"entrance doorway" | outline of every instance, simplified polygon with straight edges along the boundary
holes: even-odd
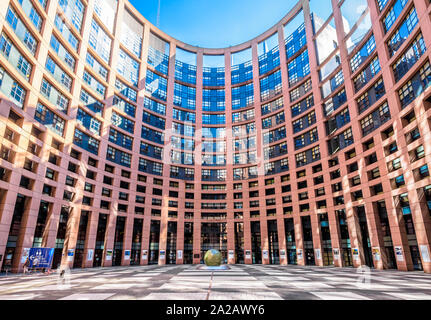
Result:
[[[202,223],[201,230],[201,263],[203,261],[205,254],[208,250],[213,249],[220,251],[222,255],[222,263],[227,264],[227,240],[226,223]]]

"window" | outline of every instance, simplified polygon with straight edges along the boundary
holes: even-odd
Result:
[[[50,45],[51,47],[57,54],[70,68],[73,72],[76,63],[75,59],[69,52],[60,42],[57,37],[53,34],[51,36]]]
[[[139,70],[139,63],[127,54],[127,53],[120,49],[119,54],[117,65],[117,72],[121,75],[127,80],[135,86],[138,86]]]
[[[106,87],[103,85],[97,80],[86,70],[84,70],[83,78],[84,82],[88,84],[97,94],[101,95],[102,99],[106,96],[105,95]]]
[[[15,32],[19,39],[23,42],[33,55],[35,55],[38,44],[38,42],[29,31],[25,25],[17,15],[13,9],[9,6],[6,16],[6,20]]]
[[[155,112],[161,115],[165,115],[166,113],[166,106],[160,103],[150,99],[147,97],[145,97],[144,100],[144,108]],[[174,119],[175,117],[175,110],[177,109],[174,109]],[[176,119],[179,120],[181,119]]]
[[[424,166],[419,167],[418,171],[421,179],[422,179],[429,176],[430,175],[429,172],[428,165],[422,165]]]
[[[157,36],[150,32],[149,42],[150,46],[149,45],[148,59],[147,61],[149,66],[153,67],[156,70],[166,75],[168,74],[169,56],[169,43],[168,43]]]
[[[80,0],[59,0],[59,5],[62,9],[66,17],[76,28],[79,32],[81,29],[82,21],[85,8],[83,4]]]
[[[64,128],[65,124],[65,120],[64,120],[45,106],[39,103],[38,102],[36,109],[34,118],[41,123],[47,126],[47,127],[61,136],[63,136]]]
[[[247,61],[239,64],[233,65],[231,68],[231,76],[232,84],[237,84],[245,82],[251,80],[253,76],[252,69],[252,63],[251,61]],[[233,54],[233,57],[235,57],[235,54]],[[251,57],[251,53],[250,51],[250,55]]]
[[[420,159],[424,157],[425,155],[425,151],[423,145],[421,145],[415,149],[415,151],[416,159]]]
[[[58,66],[50,56],[47,56],[47,58],[45,66],[46,68],[60,84],[62,84],[69,92],[71,89],[72,83],[72,79],[62,68]]]
[[[175,63],[175,79],[186,83],[192,84],[196,84],[196,66],[191,64],[185,63],[178,60],[176,60]],[[196,54],[188,52],[177,47],[177,55],[182,54],[188,55],[190,58],[190,60],[195,60],[196,62]]]
[[[431,85],[431,70],[429,61],[427,61],[417,73],[398,91],[399,98],[401,102],[403,108],[409,104],[417,97],[427,88]]]
[[[27,80],[31,77],[30,76],[32,69],[32,65],[28,61],[18,50],[12,43],[8,37],[2,32],[0,40],[0,51],[17,70],[21,72]]]
[[[271,50],[259,55],[258,60],[259,58],[259,74],[262,75],[267,73],[279,66],[280,64],[279,50],[278,45],[275,45]],[[258,44],[259,50],[259,51],[263,49],[264,47],[267,48],[269,42],[271,42],[274,46],[274,43],[277,39],[277,34],[274,34],[274,35]]]
[[[225,109],[225,90],[223,89],[203,89],[202,93],[203,97],[202,105],[203,111],[212,111],[210,112],[224,111]]]
[[[360,66],[374,50],[376,46],[375,41],[374,35],[371,35],[371,36],[368,40],[359,50],[351,59],[350,62],[352,73],[356,71]]]
[[[152,96],[161,100],[166,101],[167,95],[167,79],[158,75],[154,73],[150,70],[147,70],[147,72],[145,88],[147,92],[151,93]]]
[[[404,176],[402,175],[395,178],[395,184],[397,188],[401,187],[401,186],[405,185],[405,183]]]
[[[137,102],[137,91],[128,86],[121,81],[117,78],[116,77],[115,85],[116,91],[117,89],[120,93],[134,102]]]
[[[250,106],[254,103],[254,93],[253,84],[248,84],[241,86],[232,88],[232,109],[234,110],[239,109]]]
[[[265,101],[271,98],[280,93],[281,93],[282,88],[281,71],[279,70],[265,77],[260,80],[260,89],[261,101]]]
[[[91,23],[91,28],[89,38],[89,44],[106,63],[109,63],[111,51],[111,44],[112,40],[103,30],[95,20],[93,19]]]
[[[94,11],[98,16],[103,23],[112,34],[113,30],[113,29],[116,11],[117,5],[117,0],[96,0],[94,4]],[[129,17],[124,16],[123,19],[131,19],[130,15]],[[123,23],[123,27],[124,29],[124,25]]]
[[[288,63],[288,68],[289,86],[293,86],[300,81],[310,73],[310,67],[309,63],[308,50],[304,50],[304,52],[300,54],[297,58]]]
[[[401,162],[399,158],[395,159],[392,162],[392,168],[393,170],[391,171],[401,168]]]
[[[389,10],[388,12],[385,16],[383,20],[383,24],[385,32],[388,32],[391,28],[400,14],[407,2],[407,0],[397,0],[394,4]]]
[[[24,88],[15,81],[13,81],[12,86],[10,93],[10,95],[21,107],[23,104],[26,96],[26,92]],[[1,79],[1,75],[0,77]]]
[[[59,31],[64,39],[73,47],[75,51],[78,51],[79,42],[78,40],[73,34],[70,27],[69,26],[62,17],[58,14],[57,14],[55,18],[54,23],[56,27]]]

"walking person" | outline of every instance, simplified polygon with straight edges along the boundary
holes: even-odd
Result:
[[[23,273],[25,274],[29,272],[28,268],[30,264],[29,258],[27,257],[25,262],[23,266]]]
[[[57,280],[57,285],[60,291],[61,290],[68,289],[71,287],[70,282],[70,270],[68,266],[61,268],[60,269],[59,276]]]
[[[64,284],[65,280],[65,269],[62,269],[60,273],[60,275],[61,283]]]

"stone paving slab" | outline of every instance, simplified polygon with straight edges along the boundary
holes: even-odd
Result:
[[[411,293],[393,292],[387,292],[387,294],[393,296],[398,299],[409,300],[431,300],[431,294],[419,293]]]
[[[171,294],[173,293],[151,293],[145,297],[143,297],[143,300],[205,300],[206,296],[204,292],[198,293],[188,293],[182,292],[184,293]]]
[[[248,292],[213,292],[209,297],[210,300],[283,300],[279,295],[274,292],[258,292],[254,293]]]
[[[73,294],[60,299],[58,300],[105,300],[110,297],[114,295],[116,293],[95,293],[97,294],[89,293],[82,293],[80,294]]]
[[[371,299],[365,296],[350,292],[346,291],[338,291],[336,292],[309,292],[312,294],[323,300],[371,300]]]

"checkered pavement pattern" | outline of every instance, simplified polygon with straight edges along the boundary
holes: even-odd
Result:
[[[70,271],[62,278],[56,273],[50,274],[12,275],[0,277],[0,300],[176,300],[337,300],[431,300],[431,275],[420,272],[404,272],[393,270],[375,270],[325,267],[265,265],[231,265],[229,270],[215,271],[202,270],[196,265],[166,265],[164,266],[148,266],[76,269]]]

